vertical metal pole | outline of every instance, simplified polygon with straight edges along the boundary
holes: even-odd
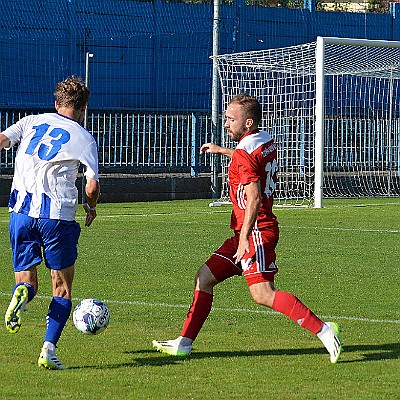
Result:
[[[323,37],[317,37],[316,54],[316,88],[315,121],[315,141],[314,158],[315,172],[314,203],[314,208],[322,208],[323,188],[323,166],[324,162],[323,158],[324,154],[324,66],[325,42]]]
[[[197,124],[197,119],[196,115],[192,112],[192,117],[191,138],[191,176],[194,177],[198,176],[199,158],[199,138]]]
[[[388,153],[389,160],[388,161],[389,172],[388,175],[388,186],[387,195],[390,196],[391,194],[391,181],[392,177],[393,155],[393,147],[395,150],[395,139],[393,136],[393,142],[392,139],[393,130],[392,123],[394,110],[393,109],[393,95],[394,91],[393,84],[393,66],[390,72],[390,78],[389,82],[390,86],[389,95],[389,111],[388,132],[388,136],[387,145],[390,150]]]
[[[211,141],[216,144],[220,144],[219,119],[219,85],[218,66],[216,58],[219,53],[219,44],[220,6],[220,0],[214,0],[213,32],[213,53],[212,94],[212,130]],[[218,178],[219,162],[219,155],[212,155],[211,160],[211,180],[212,198],[219,198],[219,182]]]
[[[85,83],[86,87],[89,87],[89,60],[94,57],[94,54],[89,52],[86,52],[85,63]],[[84,122],[84,126],[86,130],[87,128],[87,120],[88,114],[87,107],[85,111]]]
[[[93,58],[93,54],[89,52],[86,52],[85,63],[85,83],[86,87],[89,87],[89,62],[90,58]],[[83,173],[82,177],[81,194],[82,204],[86,202],[85,189],[85,184],[86,186],[85,180],[85,176]],[[85,111],[83,124],[85,129],[87,129],[87,125],[88,113],[87,106],[85,110]]]

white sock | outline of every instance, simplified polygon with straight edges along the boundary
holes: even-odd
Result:
[[[43,344],[43,349],[47,349],[49,351],[47,352],[55,353],[55,348],[56,348],[54,344],[48,341],[45,341]]]
[[[330,343],[332,333],[330,327],[325,323],[324,323],[320,331],[320,332],[317,333],[317,336],[325,346],[326,348],[327,346],[327,344]]]

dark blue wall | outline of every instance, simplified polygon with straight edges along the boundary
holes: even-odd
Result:
[[[210,110],[212,62],[209,58],[212,52],[213,5],[169,3],[158,0],[151,2],[124,0],[14,0],[1,3],[2,9],[0,16],[0,108],[50,108],[53,103],[52,92],[56,82],[71,74],[85,76],[85,55],[88,50],[95,55],[90,61],[89,85],[92,91],[91,108],[109,110]],[[228,53],[290,46],[313,41],[319,36],[331,36],[393,40],[400,40],[400,4],[395,5],[391,14],[324,12],[306,9],[292,9],[246,6],[243,0],[236,0],[233,5],[221,5],[221,28],[220,53]]]

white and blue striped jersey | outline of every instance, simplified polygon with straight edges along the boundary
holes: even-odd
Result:
[[[6,136],[11,140],[11,146],[20,143],[15,158],[15,168],[9,204],[10,211],[24,214],[34,218],[45,218],[72,221],[74,220],[78,204],[78,191],[75,184],[80,163],[86,166],[85,176],[98,180],[98,154],[97,145],[93,136],[77,122],[69,118],[56,113],[48,113],[37,115],[31,115],[23,118],[2,132]]]

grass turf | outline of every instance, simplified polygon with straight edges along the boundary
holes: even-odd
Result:
[[[213,309],[195,344],[192,356],[185,360],[156,353],[151,347],[151,339],[169,339],[178,336],[192,298],[193,278],[198,268],[229,234],[230,207],[208,208],[208,200],[98,205],[99,216],[91,228],[82,228],[73,294],[75,306],[82,298],[96,297],[106,301],[111,313],[110,326],[99,336],[81,335],[73,325],[71,317],[59,342],[58,354],[68,371],[50,371],[39,369],[36,364],[45,330],[45,317],[51,293],[50,277],[44,266],[39,267],[39,294],[29,306],[20,333],[11,336],[4,327],[0,331],[0,373],[1,379],[0,398],[57,399],[249,399],[273,398],[285,400],[333,398],[352,399],[399,399],[400,315],[398,300],[400,279],[399,268],[400,200],[374,199],[370,200],[326,201],[323,209],[275,209],[282,229],[277,252],[279,271],[276,287],[293,293],[325,320],[335,320],[341,325],[344,350],[340,363],[331,365],[328,355],[318,339],[286,318],[253,304],[243,277],[234,278],[216,287]],[[6,208],[0,208],[1,257],[0,310],[4,315],[14,283],[8,241],[8,214]],[[83,223],[83,212],[79,211],[78,221]]]

